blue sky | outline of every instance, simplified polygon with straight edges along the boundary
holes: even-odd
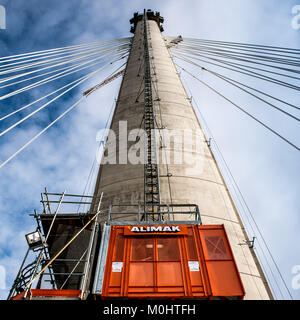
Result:
[[[7,30],[0,30],[0,56],[8,55],[104,40],[127,37],[131,36],[129,21],[134,12],[149,8],[160,11],[165,20],[164,27],[166,35],[229,41],[254,43],[277,46],[300,48],[300,31],[291,28],[292,7],[300,1],[245,0],[177,1],[99,1],[94,0],[84,1],[23,1],[19,0],[7,1],[0,0],[0,4],[5,6],[7,14]],[[294,299],[300,299],[300,290],[291,289],[292,266],[300,265],[299,230],[300,226],[299,209],[299,153],[234,109],[223,100],[185,76],[186,82],[205,117],[242,192],[276,260]],[[96,132],[103,127],[113,101],[117,96],[120,80],[116,81],[95,93],[61,121],[0,171],[0,265],[6,268],[6,289],[0,289],[0,298],[5,299],[9,288],[16,274],[26,249],[24,234],[35,229],[34,221],[27,215],[40,207],[40,193],[46,185],[49,191],[58,192],[82,193],[96,152]],[[74,101],[86,89],[100,81],[103,77],[96,77],[63,99],[51,109],[47,110],[0,139],[0,160],[2,161],[53,119],[57,115]],[[201,74],[202,79],[210,83],[298,145],[300,136],[298,124],[282,115],[267,109],[263,105],[241,93],[227,87],[206,74]],[[248,84],[258,86],[294,103],[299,103],[299,95],[289,90],[249,80]],[[4,114],[41,92],[35,91],[27,95],[11,98],[0,103],[0,114]],[[284,297],[288,297],[281,284]]]

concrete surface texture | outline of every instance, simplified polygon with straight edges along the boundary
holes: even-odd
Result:
[[[264,283],[264,279],[254,254],[244,241],[246,237],[240,220],[222,177],[209,148],[188,96],[183,86],[165,41],[155,21],[147,21],[149,50],[151,67],[153,96],[156,122],[157,127],[175,131],[175,136],[182,137],[181,132],[187,129],[193,130],[193,139],[188,140],[184,147],[184,156],[187,161],[177,164],[171,159],[181,154],[181,147],[175,143],[167,144],[162,134],[157,136],[158,158],[162,161],[168,152],[171,160],[169,164],[159,163],[159,169],[160,197],[161,203],[190,204],[198,204],[203,224],[224,224],[242,280],[246,293],[245,299],[269,299],[268,290]],[[95,194],[104,193],[103,203],[102,207],[103,211],[102,219],[105,220],[109,204],[133,204],[144,203],[144,165],[126,163],[126,154],[134,145],[136,141],[130,141],[118,148],[119,140],[126,139],[126,134],[122,133],[117,139],[116,164],[105,164],[101,165],[96,183]],[[120,126],[119,121],[127,121],[127,130],[143,128],[142,124],[144,109],[143,99],[144,71],[143,20],[137,23],[131,50],[113,118],[111,128],[118,137]],[[113,143],[109,135],[107,145],[108,149]],[[124,165],[118,161],[120,155],[122,155]],[[196,140],[199,145],[196,149]]]

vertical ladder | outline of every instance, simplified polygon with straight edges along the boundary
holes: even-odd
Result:
[[[146,221],[148,217],[154,221],[159,219],[159,207],[160,203],[159,184],[159,176],[157,162],[156,148],[155,133],[152,131],[155,127],[154,108],[152,92],[151,74],[147,30],[147,20],[146,13],[144,10],[144,129],[147,135],[147,146],[145,152],[146,156],[144,168],[144,206]]]

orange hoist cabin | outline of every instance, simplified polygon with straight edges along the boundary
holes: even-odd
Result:
[[[93,295],[99,295],[103,298],[187,298],[220,299],[226,298],[235,299],[243,299],[245,293],[227,236],[223,225],[202,225],[196,221],[172,221],[168,221],[137,223],[116,222],[112,221],[104,225],[93,290]]]

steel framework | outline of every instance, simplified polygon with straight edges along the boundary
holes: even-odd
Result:
[[[159,175],[157,163],[156,146],[155,132],[154,131],[155,125],[154,104],[153,102],[152,87],[151,70],[148,43],[147,16],[144,10],[144,82],[144,129],[147,135],[146,158],[146,163],[144,167],[144,195],[145,213],[152,213],[152,220],[156,220],[159,213],[160,198],[159,185]]]

